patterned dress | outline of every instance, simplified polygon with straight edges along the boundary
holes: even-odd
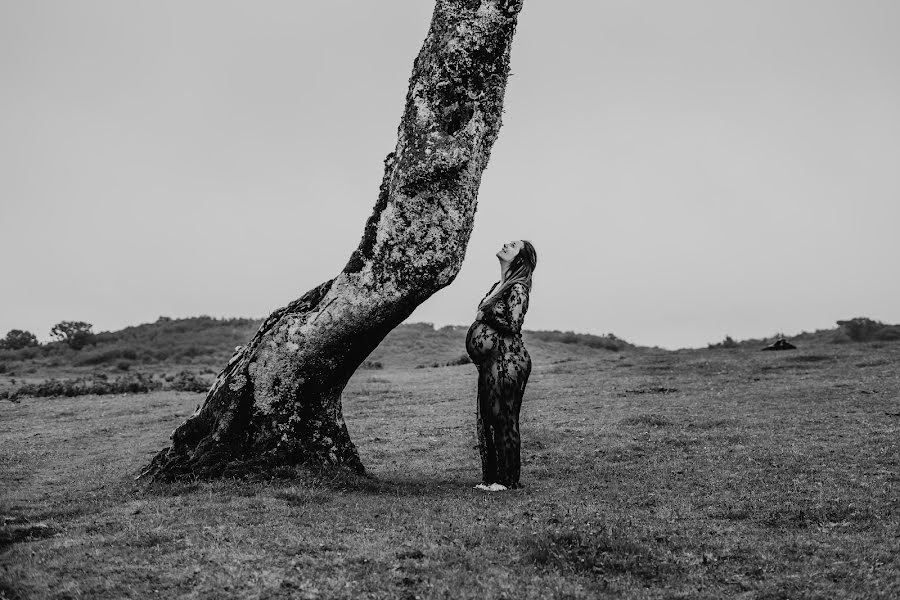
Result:
[[[529,300],[528,290],[523,284],[515,284],[494,303],[485,310],[483,316],[472,324],[467,334],[466,350],[478,369],[477,430],[484,484],[499,483],[512,488],[518,487],[520,475],[520,450],[519,417],[523,396],[532,365],[531,360],[522,340],[521,330]]]

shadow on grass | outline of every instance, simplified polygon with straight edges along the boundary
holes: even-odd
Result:
[[[4,577],[0,574],[0,598],[7,600],[21,600],[27,597],[24,591],[17,587],[10,581],[6,581]]]
[[[51,537],[56,534],[56,529],[52,526],[46,523],[38,522],[39,523],[30,522],[24,518],[19,518],[11,522],[5,521],[0,528],[0,550],[17,543],[36,540]]]
[[[628,575],[644,582],[664,582],[670,578],[678,576],[682,569],[675,559],[672,550],[659,541],[650,539],[641,530],[607,524],[596,531],[548,531],[528,541],[527,557],[533,563],[562,572],[577,572],[611,576]]]
[[[398,479],[388,479],[369,474],[360,474],[349,469],[338,467],[325,468],[297,466],[282,468],[275,474],[206,480],[177,481],[172,483],[154,482],[147,484],[144,492],[151,496],[180,496],[200,493],[217,492],[225,496],[236,496],[253,497],[267,492],[293,505],[303,505],[316,502],[327,502],[333,494],[356,494],[405,497],[412,496],[434,497],[451,495],[469,487],[468,483],[449,478],[433,479],[422,478]]]
[[[818,527],[834,528],[832,527],[852,526],[855,532],[871,529],[873,521],[877,521],[877,516],[867,507],[855,507],[851,501],[827,500],[823,502],[806,502],[799,500],[754,499],[740,501],[725,507],[711,514],[711,518],[733,521],[749,521],[770,529],[799,530]]]

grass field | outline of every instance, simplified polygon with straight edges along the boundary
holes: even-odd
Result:
[[[360,370],[345,393],[345,417],[370,475],[366,479],[337,472],[303,473],[286,480],[201,482],[168,486],[136,484],[133,477],[204,396],[189,393],[25,399],[19,404],[0,402],[0,598],[761,598],[899,598],[900,582],[900,344],[831,344],[810,342],[794,352],[759,352],[752,349],[668,351],[633,349],[618,353],[576,345],[542,344],[532,349],[535,365],[523,407],[523,490],[490,495],[471,489],[481,479],[474,434],[474,366]]]

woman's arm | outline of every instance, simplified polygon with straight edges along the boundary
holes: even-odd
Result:
[[[529,298],[526,288],[520,284],[514,284],[507,294],[505,315],[493,309],[484,313],[482,321],[502,333],[509,334],[520,334],[523,323],[525,314],[528,308]]]

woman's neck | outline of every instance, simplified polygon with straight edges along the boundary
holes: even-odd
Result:
[[[507,279],[508,275],[508,270],[511,263],[506,261],[500,260],[500,272],[501,276],[500,278],[500,282],[498,286],[499,287],[503,285]]]

